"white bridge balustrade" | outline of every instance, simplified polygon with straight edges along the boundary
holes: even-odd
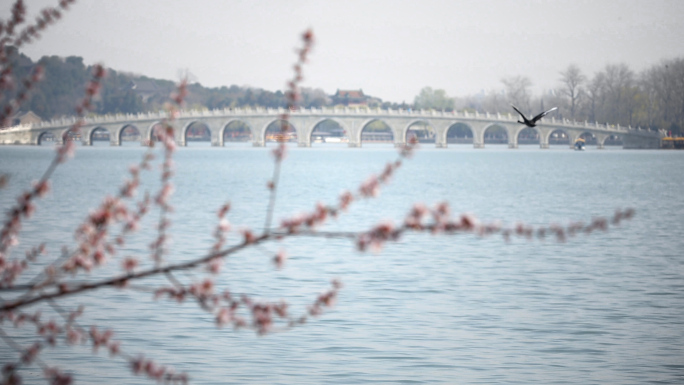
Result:
[[[289,112],[289,122],[296,132],[298,145],[305,148],[311,145],[312,134],[319,123],[328,120],[336,122],[344,131],[349,140],[349,147],[361,147],[361,135],[364,128],[373,121],[382,121],[391,129],[395,146],[403,146],[406,142],[409,128],[416,123],[427,125],[434,131],[436,148],[447,148],[447,136],[449,129],[457,124],[465,125],[471,130],[474,148],[484,148],[485,133],[489,127],[498,126],[505,130],[510,148],[518,148],[518,134],[527,127],[517,122],[518,116],[510,113],[447,112],[432,110],[385,110],[378,108],[346,108],[303,108]],[[278,121],[287,110],[280,108],[275,109],[258,107],[208,110],[181,110],[173,123],[177,143],[182,146],[186,145],[186,132],[192,123],[201,123],[207,126],[211,132],[211,141],[213,146],[223,146],[225,131],[232,122],[242,122],[250,129],[253,146],[264,146],[266,141],[266,129],[274,122]],[[570,148],[582,134],[589,133],[596,138],[598,148],[603,148],[606,139],[613,135],[620,136],[624,148],[659,148],[665,132],[613,125],[563,120],[547,117],[533,129],[538,133],[540,148],[548,148],[550,135],[555,131],[563,131],[569,139]],[[97,129],[105,129],[109,134],[111,145],[120,146],[122,132],[126,127],[133,126],[139,131],[141,145],[152,139],[153,128],[167,116],[164,111],[132,114],[121,114],[86,117],[81,132],[81,139],[84,145],[92,145],[92,133]],[[76,122],[75,117],[40,122],[32,125],[24,125],[0,129],[0,144],[39,145],[44,135],[49,134],[61,142],[62,134]]]

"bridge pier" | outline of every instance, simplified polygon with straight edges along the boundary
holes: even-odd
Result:
[[[518,144],[516,143],[508,143],[508,148],[511,149],[516,149],[518,148]]]
[[[604,144],[609,135],[596,133],[598,134],[595,134],[597,143],[597,149],[604,149]]]

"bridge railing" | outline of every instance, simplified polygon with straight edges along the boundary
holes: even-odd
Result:
[[[21,124],[13,126],[5,127],[0,128],[1,131],[7,132],[22,131],[29,130],[34,126],[30,123],[26,124]]]

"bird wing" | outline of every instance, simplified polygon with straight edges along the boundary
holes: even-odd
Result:
[[[519,114],[524,118],[522,119],[526,119],[525,115],[517,108],[513,105],[511,103],[511,107]]]
[[[539,120],[543,117],[545,116],[549,113],[557,109],[557,107],[554,107],[550,109],[539,114],[532,119],[533,122],[535,122]]]

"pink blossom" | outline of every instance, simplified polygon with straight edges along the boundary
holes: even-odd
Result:
[[[375,175],[371,175],[366,181],[361,184],[360,188],[360,192],[361,196],[366,197],[377,197],[379,194],[379,183],[378,179]]]
[[[189,292],[193,295],[200,297],[205,297],[210,295],[213,293],[214,285],[213,280],[208,278],[199,283],[192,284],[189,289]]]
[[[219,223],[218,227],[219,231],[224,232],[229,232],[231,229],[231,225],[229,221],[227,219],[223,218],[222,218]]]
[[[69,326],[70,327],[67,327],[66,335],[66,339],[69,344],[77,344],[83,341],[83,337],[81,332]]]
[[[75,151],[75,143],[67,139],[65,140],[63,145],[57,148],[57,154],[58,152],[57,161],[59,163],[64,163],[67,159],[73,158]]]
[[[284,265],[287,260],[287,255],[285,251],[281,249],[276,255],[274,258],[274,262],[278,269],[281,269]]]
[[[120,354],[120,342],[116,341],[109,343],[108,348],[110,355],[111,356],[115,356]]]
[[[469,214],[462,214],[461,217],[460,223],[463,228],[468,231],[470,231],[474,230],[477,225],[477,219],[473,216]]]
[[[243,235],[245,244],[250,244],[255,242],[256,238],[254,234],[251,230],[247,229],[245,229],[241,231]]]
[[[353,200],[353,195],[350,191],[346,191],[341,194],[341,195],[339,199],[340,201],[339,206],[341,210],[346,210]]]
[[[174,189],[172,185],[170,183],[166,183],[155,199],[156,203],[162,206],[166,205],[169,197],[173,194]]]
[[[42,347],[41,343],[37,342],[36,342],[23,352],[21,358],[21,362],[24,364],[31,364],[35,359],[38,355]]]
[[[45,180],[41,181],[34,184],[34,190],[38,196],[42,198],[43,197],[51,190],[49,181]]]
[[[227,308],[221,308],[217,314],[216,317],[216,323],[218,327],[222,327],[232,321],[233,317],[231,310]]]
[[[209,261],[208,266],[209,272],[213,274],[218,274],[220,271],[222,266],[222,262],[221,258],[213,258]]]
[[[221,207],[218,212],[218,217],[221,218],[225,217],[225,215],[229,212],[231,207],[230,203],[227,203],[222,206]]]
[[[122,264],[123,269],[128,273],[132,273],[138,265],[138,260],[132,257],[128,257],[126,258],[125,258]]]
[[[422,223],[423,219],[428,212],[427,208],[424,204],[416,203],[407,217],[404,222],[404,223],[408,228],[417,229],[415,230],[422,229]]]
[[[73,383],[73,379],[71,375],[60,372],[58,368],[48,368],[43,371],[45,376],[49,381],[50,385],[70,385]]]

